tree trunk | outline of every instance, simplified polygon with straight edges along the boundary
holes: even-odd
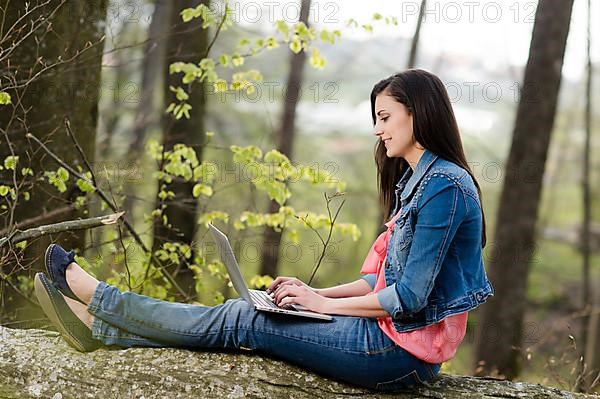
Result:
[[[173,3],[173,9],[170,16],[169,28],[171,33],[167,42],[167,53],[165,58],[163,91],[165,95],[165,103],[171,102],[174,98],[174,94],[169,90],[169,86],[182,87],[181,75],[177,74],[173,75],[169,74],[169,65],[176,61],[198,63],[203,57],[208,45],[208,33],[206,29],[202,29],[202,19],[195,19],[187,23],[183,23],[180,13],[182,9],[196,7],[201,4],[209,5],[209,0],[180,0]],[[158,249],[164,242],[181,242],[189,245],[193,248],[193,241],[196,230],[197,212],[197,201],[192,194],[194,182],[186,182],[180,179],[175,179],[167,188],[175,193],[175,198],[171,200],[164,200],[167,207],[164,213],[167,217],[169,226],[163,225],[162,220],[157,218],[154,228],[154,250]],[[197,158],[201,162],[205,135],[204,118],[206,99],[205,84],[196,83],[190,90],[188,102],[192,107],[192,118],[176,120],[169,114],[163,113],[162,123],[164,150],[171,150],[176,143],[181,143],[192,147],[196,150]],[[174,273],[179,284],[189,294],[194,292],[195,282],[193,278],[193,272],[184,265],[182,268]],[[157,208],[161,201],[157,199]]]
[[[291,160],[293,152],[293,146],[295,138],[295,120],[297,104],[300,100],[300,92],[303,79],[304,68],[306,57],[306,53],[302,51],[296,54],[292,53],[290,56],[290,67],[284,100],[281,125],[276,134],[276,138],[277,150],[284,154]],[[262,250],[261,263],[259,274],[264,275],[276,276],[279,258],[279,251],[282,232],[276,231],[269,227],[265,227]],[[311,0],[302,0],[299,20],[309,27],[309,17]],[[275,201],[270,201],[268,213],[276,213],[279,209],[279,204]]]
[[[145,46],[139,103],[136,112],[133,129],[133,139],[129,149],[129,161],[133,163],[137,162],[143,151],[148,131],[160,121],[157,115],[161,115],[164,109],[164,102],[160,102],[158,108],[155,99],[157,92],[156,88],[164,75],[164,69],[168,66],[158,60],[165,60],[166,48],[166,39],[173,6],[173,2],[168,0],[155,0],[155,7],[149,28],[147,42]],[[128,185],[124,204],[124,208],[129,216],[133,212],[135,201],[135,185]]]
[[[580,399],[598,397],[568,392],[536,384],[441,374],[426,384],[412,389],[385,394],[356,387],[329,379],[281,361],[257,355],[250,351],[245,354],[163,348],[131,348],[105,347],[89,353],[81,353],[70,348],[56,332],[32,329],[28,330],[11,329],[0,327],[0,393],[0,397],[9,399],[94,397],[99,398],[144,398],[148,399],[177,397],[181,399],[212,398],[353,398],[441,398],[454,399],[511,398]]]
[[[498,373],[512,379],[520,373],[520,355],[523,341],[522,324],[526,300],[526,284],[535,244],[535,231],[545,163],[553,126],[561,78],[561,72],[573,4],[573,0],[539,0],[532,36],[529,57],[525,72],[522,94],[518,107],[512,143],[506,167],[505,179],[502,191],[493,246],[488,266],[492,283],[495,289],[495,296],[481,309],[475,349],[475,361],[478,373]]]
[[[418,46],[420,37],[420,33],[424,16],[424,14],[426,7],[426,0],[422,0],[421,5],[419,11],[418,19],[412,41],[408,64],[407,67],[409,69],[413,68],[416,64],[416,60],[418,53]]]
[[[600,310],[600,296],[596,295],[595,299],[591,286],[598,290],[598,284],[594,285],[590,275],[591,253],[591,245],[592,195],[590,174],[591,170],[591,162],[592,112],[592,85],[593,67],[591,57],[591,0],[587,0],[587,50],[586,54],[587,60],[586,96],[585,117],[585,141],[583,159],[582,189],[583,193],[583,214],[581,242],[583,264],[582,273],[582,305],[585,310],[592,312],[590,316],[582,318],[584,351],[584,363],[586,367],[583,371],[584,375],[580,388],[584,391],[588,391],[594,382],[596,376],[600,376],[600,356],[598,352],[598,345],[600,341],[600,319],[597,314]]]
[[[65,131],[64,118],[69,118],[72,128],[90,163],[94,161],[98,98],[107,0],[91,2],[71,0],[65,2],[54,0],[39,8],[42,1],[28,2],[30,13],[14,29],[2,32],[2,47],[6,50],[15,43],[19,43],[8,57],[0,61],[3,90],[7,90],[12,97],[12,105],[2,107],[0,114],[0,126],[7,131],[0,136],[0,163],[13,151],[19,158],[17,166],[17,181],[21,180],[21,167],[31,167],[36,175],[29,178],[25,190],[30,192],[30,201],[19,198],[13,218],[2,212],[0,229],[15,228],[22,221],[45,214],[69,204],[81,193],[70,178],[67,192],[61,194],[52,186],[35,180],[46,170],[55,170],[59,167],[36,146],[24,137],[29,131],[44,141],[51,150],[71,165],[83,165],[78,153]],[[84,235],[79,233],[65,233],[48,238],[41,238],[30,243],[19,265],[12,261],[2,265],[2,272],[13,276],[24,275],[31,277],[43,268],[43,252],[50,241],[57,241],[69,248],[84,248]],[[0,14],[5,30],[26,13],[26,3],[18,1],[4,2]],[[1,312],[10,310],[17,314],[23,303],[17,294],[0,279]],[[82,212],[71,209],[55,218],[49,218],[44,222],[49,223],[77,218]],[[3,170],[0,174],[0,184],[13,186],[12,171]],[[32,315],[26,310],[17,318],[26,319]]]

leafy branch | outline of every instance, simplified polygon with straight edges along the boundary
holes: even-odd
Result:
[[[295,215],[295,217],[304,222],[306,226],[313,230],[323,245],[323,249],[317,262],[307,283],[309,285],[310,285],[316,273],[319,268],[324,257],[326,253],[327,248],[331,239],[335,223],[342,208],[345,202],[345,198],[342,202],[335,213],[335,214],[332,218],[332,214],[330,204],[333,199],[340,196],[344,195],[344,193],[337,192],[330,196],[329,197],[325,191],[324,195],[326,203],[328,213],[329,223],[329,229],[326,240],[323,237],[316,228],[312,226],[312,223],[308,220],[306,216],[302,217]]]
[[[93,182],[85,176],[79,173],[50,150],[36,137],[32,133],[27,133],[26,137],[33,140],[35,142],[51,157],[59,164],[69,172],[83,181],[90,185],[94,192],[98,194],[103,201],[115,212],[118,212],[116,204],[111,201],[106,193],[101,189],[93,184]],[[181,294],[185,300],[189,301],[189,297],[165,268],[161,262],[145,244],[137,232],[126,218],[123,218],[123,223],[134,239],[146,254],[150,254],[150,260],[164,275],[167,279],[177,290]],[[90,170],[89,173],[93,174],[93,170]],[[70,138],[74,139],[73,134]]]

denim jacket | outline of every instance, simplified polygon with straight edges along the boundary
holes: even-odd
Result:
[[[393,231],[389,240],[384,268],[386,287],[376,293],[380,304],[392,317],[394,326],[399,333],[414,330],[440,321],[448,316],[464,312],[476,308],[494,293],[485,271],[481,247],[482,227],[482,218],[480,201],[476,187],[470,175],[462,168],[426,150],[421,157],[414,171],[409,167],[397,184],[393,215],[400,209],[401,213],[395,222]],[[363,277],[373,288],[375,284],[375,274],[368,274]]]

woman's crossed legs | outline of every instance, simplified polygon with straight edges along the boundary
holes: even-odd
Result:
[[[106,345],[114,345],[122,347],[179,347],[191,349],[249,349],[278,358],[329,377],[364,387],[383,389],[396,389],[430,379],[438,373],[440,366],[422,362],[398,346],[383,333],[374,318],[335,316],[331,322],[258,311],[242,299],[230,299],[223,304],[212,307],[168,302],[129,292],[120,292],[116,287],[96,280],[77,265],[72,263],[67,270],[67,280],[74,293],[88,304],[86,311],[92,316],[89,320],[93,336]],[[77,306],[86,307],[74,301],[73,309],[78,311]]]

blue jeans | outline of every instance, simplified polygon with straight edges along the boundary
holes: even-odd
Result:
[[[242,299],[231,299],[220,305],[212,307],[169,302],[129,292],[122,292],[105,282],[99,282],[87,310],[95,316],[92,328],[93,337],[105,344],[123,347],[178,347],[192,349],[208,348],[237,349],[248,349],[280,359],[328,377],[363,387],[382,390],[392,390],[406,387],[431,379],[439,372],[440,365],[423,362],[395,344],[380,329],[375,318],[335,316],[332,322],[258,311]]]

